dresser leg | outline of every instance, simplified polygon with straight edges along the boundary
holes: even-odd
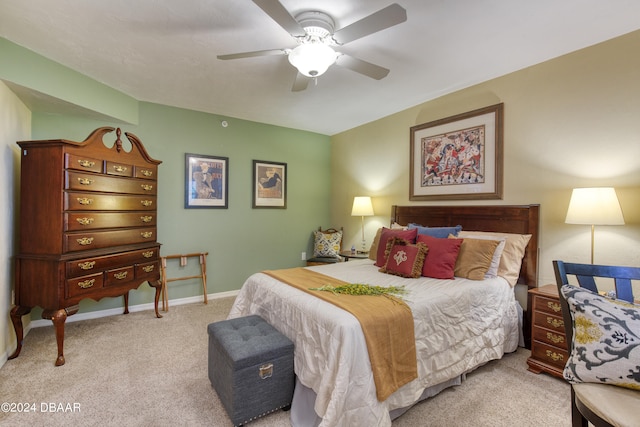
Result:
[[[123,295],[124,299],[124,313],[122,314],[129,314],[129,293],[128,291]]]
[[[162,315],[160,315],[158,307],[159,307],[159,302],[162,289],[162,280],[158,280],[153,282],[149,282],[150,286],[156,287],[155,288],[155,296],[154,303],[155,313],[157,318],[162,318]]]
[[[16,336],[17,346],[15,352],[7,359],[13,359],[19,356],[22,347],[23,341],[23,329],[22,316],[23,316],[31,312],[31,307],[16,306],[11,310],[10,315]]]
[[[42,318],[52,320],[55,330],[58,351],[58,355],[54,366],[59,366],[64,365],[65,361],[63,353],[65,324],[67,317],[76,313],[80,306],[76,305],[65,309],[53,310],[44,310],[42,314]]]

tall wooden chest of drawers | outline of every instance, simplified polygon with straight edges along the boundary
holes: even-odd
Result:
[[[528,369],[535,373],[546,372],[552,375],[562,378],[562,373],[568,357],[568,344],[566,340],[564,323],[556,284],[552,284],[529,290],[529,295],[532,300],[532,323],[531,346],[531,355],[527,361]]]
[[[128,313],[128,292],[146,282],[155,288],[155,313],[159,318],[158,303],[161,289],[159,257],[160,244],[156,241],[157,181],[158,161],[150,157],[137,137],[129,132],[125,134],[132,148],[123,145],[120,128],[105,127],[94,130],[83,143],[64,140],[18,141],[21,148],[20,217],[19,252],[16,261],[15,306],[10,313],[19,345],[10,359],[19,356],[23,338],[22,316],[38,305],[43,309],[42,317],[53,321],[58,347],[56,366],[63,365],[64,326],[67,316],[75,314],[82,299],[124,296],[124,313]],[[103,138],[116,129],[115,141],[111,147]]]

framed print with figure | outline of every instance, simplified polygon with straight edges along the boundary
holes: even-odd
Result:
[[[287,164],[265,161],[253,160],[253,208],[279,208],[286,209],[287,180],[286,175]]]
[[[503,103],[411,127],[410,140],[410,200],[418,201],[437,200],[460,200],[501,199],[503,190]]]
[[[228,208],[228,173],[229,161],[228,157],[223,157],[191,154],[187,153],[185,156],[186,160],[185,169],[185,208]]]

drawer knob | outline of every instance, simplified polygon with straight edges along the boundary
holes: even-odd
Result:
[[[92,287],[95,283],[95,279],[88,279],[90,280],[81,281],[76,284],[80,287],[80,288],[85,289]]]
[[[565,342],[564,341],[564,337],[560,335],[552,334],[554,333],[547,332],[547,339],[556,344]]]
[[[93,167],[95,164],[95,162],[87,160],[79,159],[78,162],[80,165],[81,166],[87,168]]]
[[[142,253],[143,257],[148,258],[149,258],[153,257],[154,253],[154,251],[147,251]]]
[[[563,355],[561,354],[559,354],[550,350],[546,350],[546,354],[548,358],[552,359],[554,361],[563,361],[564,359]]]
[[[142,189],[146,191],[151,191],[153,189],[153,185],[143,184],[141,184]]]
[[[143,269],[144,272],[148,273],[153,271],[155,266],[154,265],[150,265],[148,266],[144,266]]]
[[[121,173],[127,171],[127,167],[120,165],[114,165],[113,168],[115,171]]]
[[[152,200],[141,200],[141,204],[146,207],[152,206],[153,202]]]
[[[93,223],[94,222],[94,218],[83,217],[81,218],[77,218],[76,220],[79,224],[84,225],[89,225]]]
[[[94,238],[92,237],[81,237],[83,238],[76,239],[77,243],[83,246],[91,245],[93,242]]]
[[[153,236],[153,232],[141,232],[140,235],[144,238],[149,238]]]
[[[559,320],[552,317],[547,317],[547,323],[551,325],[555,328],[564,327],[564,322],[563,320]]]
[[[153,171],[144,169],[142,169],[141,172],[141,174],[147,177],[151,177],[153,175]]]
[[[151,216],[141,216],[140,218],[143,223],[148,223],[152,221],[153,217]]]
[[[89,205],[93,203],[93,199],[89,198],[77,198],[78,203],[82,205]]]
[[[87,178],[85,178],[79,177],[78,180],[81,185],[91,185],[94,181],[94,180]]]
[[[78,267],[83,270],[89,270],[94,268],[96,262],[94,261],[90,261],[88,262],[82,262],[78,264]]]
[[[561,307],[559,303],[549,301],[547,304],[548,308],[554,311],[555,312],[559,312],[561,311]]]
[[[123,272],[114,273],[114,277],[119,280],[125,279],[126,278],[128,273],[127,271],[123,271]]]

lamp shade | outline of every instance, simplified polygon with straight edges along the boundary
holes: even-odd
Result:
[[[298,69],[301,74],[310,77],[317,77],[323,74],[335,61],[337,57],[337,53],[327,45],[323,43],[318,42],[316,43],[308,43],[300,45],[291,51],[288,56],[289,62]]]
[[[354,197],[354,201],[351,216],[373,216],[374,214],[372,205],[371,198],[367,196],[358,196]]]
[[[614,188],[606,188],[579,188],[573,189],[565,221],[565,223],[572,224],[603,225],[624,225],[624,217]]]

